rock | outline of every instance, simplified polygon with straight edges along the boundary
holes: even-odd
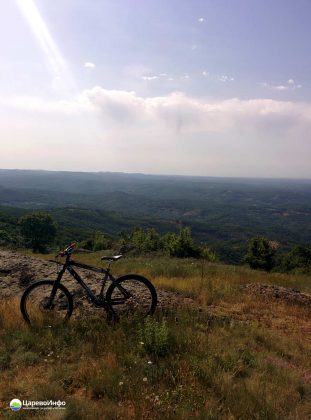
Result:
[[[311,307],[311,294],[303,293],[296,289],[283,287],[270,284],[250,283],[243,286],[244,290],[250,293],[261,295],[268,298],[274,298],[288,302],[292,303]]]

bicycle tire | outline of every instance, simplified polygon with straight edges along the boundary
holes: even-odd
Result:
[[[33,325],[34,320],[30,319],[34,317],[29,315],[29,309],[27,305],[29,298],[33,292],[37,289],[47,286],[49,291],[49,286],[51,286],[51,292],[56,281],[50,280],[43,280],[35,283],[28,287],[23,294],[20,303],[20,308],[22,315],[24,319],[28,324]],[[63,284],[58,284],[56,291],[56,296],[58,292],[64,293],[58,297],[59,302],[65,295],[67,302],[66,312],[62,314],[62,322],[66,322],[72,314],[73,310],[73,300],[71,295],[67,288]],[[39,309],[42,311],[40,307],[40,302],[41,304],[45,298],[46,300],[48,296],[43,296],[38,304]],[[59,304],[57,309],[60,311],[62,309]]]
[[[106,294],[106,299],[114,313],[118,318],[130,315],[137,315],[141,318],[154,314],[157,304],[157,295],[156,290],[152,283],[149,280],[142,276],[134,274],[129,274],[120,277],[108,287]],[[130,299],[122,297],[122,294],[118,288],[119,285],[132,295]],[[144,290],[149,292],[145,292],[139,294],[137,290],[139,286],[144,286]],[[138,298],[138,302],[137,304],[132,300],[134,292]],[[128,304],[123,307],[122,300]],[[119,305],[115,302],[119,300]]]

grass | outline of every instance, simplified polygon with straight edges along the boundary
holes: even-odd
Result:
[[[0,406],[6,406],[12,398],[29,399],[62,399],[66,401],[66,410],[59,412],[36,411],[26,413],[37,418],[82,419],[248,419],[308,419],[311,412],[311,340],[310,309],[279,301],[269,301],[245,294],[240,286],[251,282],[274,283],[310,292],[310,277],[255,272],[247,269],[187,260],[128,258],[115,265],[118,273],[139,272],[151,278],[155,285],[192,297],[197,304],[182,306],[175,310],[157,313],[154,319],[138,324],[126,319],[114,326],[109,326],[101,315],[74,320],[54,330],[31,330],[21,320],[17,300],[0,303]],[[3,418],[24,418],[25,413],[2,410]],[[99,257],[91,254],[81,256],[79,260],[96,265]]]

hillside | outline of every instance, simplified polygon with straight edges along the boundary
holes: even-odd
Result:
[[[18,213],[20,208],[28,211],[43,209],[48,210],[58,221],[63,229],[68,225],[76,233],[81,226],[87,235],[95,230],[102,230],[113,235],[137,226],[154,227],[162,232],[174,231],[181,225],[190,226],[197,242],[206,243],[216,251],[225,262],[240,263],[245,252],[246,242],[253,236],[262,235],[280,243],[284,251],[296,244],[307,245],[311,242],[311,182],[307,180],[292,180],[159,176],[135,174],[28,171],[0,170],[0,204],[2,214],[9,216]]]
[[[55,264],[47,262],[50,256],[40,259],[31,255],[4,250],[0,250],[0,367],[2,379],[0,383],[1,407],[5,408],[13,396],[22,399],[58,399],[66,401],[66,409],[57,418],[71,419],[101,418],[110,419],[178,419],[191,418],[214,419],[308,419],[311,412],[311,333],[310,310],[311,288],[310,277],[257,272],[243,268],[192,260],[136,258],[126,258],[115,265],[115,271],[120,274],[135,271],[149,277],[157,287],[160,303],[153,320],[141,325],[126,319],[114,326],[108,326],[101,311],[93,311],[86,301],[81,304],[81,297],[70,282],[64,281],[75,295],[76,312],[82,315],[60,329],[34,330],[27,328],[21,318],[18,307],[19,298],[27,282],[44,277],[56,276]],[[100,253],[75,255],[75,259],[95,265],[99,264]],[[38,411],[37,418],[46,418],[45,412]],[[96,279],[88,276],[88,280],[96,287]],[[9,410],[4,410],[5,416],[11,419]]]

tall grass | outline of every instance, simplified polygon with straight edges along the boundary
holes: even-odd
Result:
[[[79,318],[55,329],[29,329],[23,322],[19,313],[19,299],[0,303],[0,407],[8,407],[11,398],[30,399],[63,399],[67,402],[66,411],[58,413],[34,412],[36,418],[90,419],[268,419],[308,419],[311,412],[311,372],[310,309],[296,305],[254,297],[243,292],[241,285],[258,282],[278,284],[310,291],[310,277],[260,273],[244,268],[191,260],[127,258],[116,264],[115,269],[118,273],[137,272],[149,277],[156,286],[175,291],[183,297],[190,296],[195,303],[164,312],[158,311],[153,319],[140,323],[124,320],[114,326],[108,326],[104,314]],[[100,253],[74,257],[90,264],[98,265]],[[23,418],[23,412],[12,413],[7,409],[1,408],[0,415],[9,418]]]
[[[181,308],[163,318],[160,312],[152,321],[139,324],[126,320],[112,327],[107,324],[104,318],[99,316],[80,319],[54,329],[34,330],[24,325],[18,311],[18,300],[0,304],[0,366],[1,372],[0,393],[2,405],[7,405],[12,398],[29,399],[57,399],[66,400],[67,408],[58,418],[73,419],[150,419],[172,418],[231,419],[307,419],[310,412],[311,384],[306,373],[310,367],[311,353],[310,340],[300,332],[290,333],[277,328],[269,328],[252,319],[248,322],[239,322],[230,314],[226,317],[195,309]],[[45,412],[35,412],[37,418],[46,418]],[[1,410],[9,418],[10,410]],[[279,316],[276,309],[274,316]]]

